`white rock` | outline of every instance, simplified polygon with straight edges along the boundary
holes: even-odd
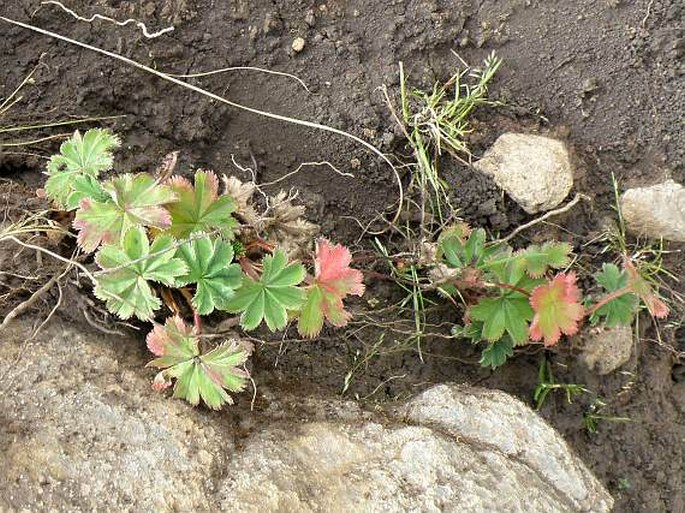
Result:
[[[527,213],[532,214],[552,209],[559,205],[569,193],[573,185],[573,173],[567,150],[563,142],[548,137],[526,134],[504,133],[496,141],[474,165],[476,169],[489,176],[517,202]]]
[[[266,407],[255,412],[242,408],[252,432],[246,436],[231,429],[227,414],[211,414],[152,391],[138,356],[140,341],[90,335],[53,323],[40,335],[18,365],[13,364],[32,326],[15,323],[0,343],[0,376],[10,369],[11,389],[0,396],[0,476],[10,476],[0,491],[0,511],[218,511],[263,512],[448,511],[603,512],[611,510],[612,499],[560,436],[525,404],[501,392],[445,384],[429,390],[396,411],[380,416],[361,411],[354,403],[287,396],[279,391],[259,390]],[[96,358],[112,361],[94,372],[90,363]],[[122,368],[131,369],[130,379],[122,380]]]
[[[648,187],[628,189],[621,197],[621,208],[626,227],[634,233],[657,239],[661,237],[678,242],[685,242],[685,187],[670,179],[662,183]]]
[[[300,37],[296,37],[293,41],[291,46],[293,51],[297,53],[300,53],[304,48],[306,43],[304,38]]]
[[[611,328],[591,328],[588,333],[583,335],[583,347],[580,358],[590,369],[595,370],[598,374],[603,375],[607,374],[617,369],[629,361],[631,356],[634,342],[632,328],[629,326],[620,326]]]

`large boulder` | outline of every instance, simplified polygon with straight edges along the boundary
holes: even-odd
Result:
[[[474,165],[477,170],[491,177],[499,187],[505,190],[529,215],[555,208],[566,198],[573,185],[573,171],[565,143],[551,138],[529,134],[504,133],[496,141]]]
[[[662,238],[678,242],[685,242],[685,187],[671,180],[666,180],[665,182],[648,187],[643,187],[628,189],[622,196],[620,201],[622,214],[627,228],[634,233],[655,239]]]
[[[136,341],[90,335],[54,323],[19,356],[28,330],[20,325],[5,333],[0,349],[0,467],[5,483],[0,489],[0,511],[56,511],[69,510],[298,512],[405,511],[508,511],[544,512],[609,511],[613,500],[558,434],[523,403],[501,392],[451,385],[435,386],[403,406],[380,414],[361,411],[353,402],[292,397],[274,391],[262,393],[260,413],[244,412],[243,433],[235,432],[225,413],[211,413],[151,392]]]

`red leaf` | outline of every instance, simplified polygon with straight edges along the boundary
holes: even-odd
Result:
[[[339,244],[333,246],[325,239],[318,239],[315,262],[315,274],[316,282],[329,292],[334,293],[342,298],[348,294],[354,294],[360,296],[364,293],[365,288],[362,282],[363,276],[360,271],[349,267],[351,260],[351,255],[349,250],[345,247]]]
[[[654,291],[650,283],[641,276],[638,270],[631,260],[626,257],[623,264],[628,276],[628,285],[635,294],[639,296],[646,306],[651,315],[657,318],[666,318],[669,314],[669,309],[665,302],[659,297],[658,293]]]
[[[149,332],[146,338],[146,343],[149,350],[157,356],[194,356],[197,351],[192,345],[194,333],[192,327],[185,324],[181,317],[175,316],[166,320],[166,325],[154,324],[153,330]]]
[[[529,332],[531,340],[536,341],[544,340],[544,346],[553,346],[559,341],[561,334],[570,335],[577,333],[579,326],[579,322],[584,316],[584,307],[580,304],[581,293],[576,283],[576,274],[572,272],[567,274],[563,273],[557,274],[551,282],[536,287],[532,292],[530,299],[530,303],[535,313]]]
[[[320,239],[317,243],[315,262],[315,280],[313,285],[309,288],[306,302],[301,313],[298,328],[302,336],[315,337],[319,333],[323,325],[324,318],[335,326],[344,326],[351,319],[351,314],[345,310],[342,300],[349,294],[361,296],[364,292],[363,276],[360,271],[349,267],[351,260],[351,253],[346,247],[339,245],[332,245],[326,239]]]

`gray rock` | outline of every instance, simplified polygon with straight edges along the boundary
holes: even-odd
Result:
[[[580,358],[591,370],[595,370],[598,374],[603,375],[609,374],[629,361],[631,356],[634,342],[632,329],[629,325],[610,328],[591,328],[582,338],[582,350]]]
[[[69,511],[73,510],[297,512],[402,511],[508,511],[543,512],[610,511],[612,499],[557,433],[524,404],[500,392],[450,385],[437,386],[384,416],[361,411],[354,403],[292,397],[260,390],[265,408],[243,422],[243,429],[251,429],[246,439],[228,428],[224,416],[193,408],[152,391],[136,349],[138,342],[84,335],[72,329],[54,324],[29,347],[20,363],[11,367],[26,337],[27,328],[5,332],[0,349],[0,378],[10,371],[0,388],[0,438],[0,474],[8,480],[0,489],[0,511]]]
[[[15,321],[3,334],[0,355],[0,431],[0,480],[8,479],[0,487],[0,511],[206,511],[211,509],[211,474],[218,471],[223,457],[233,451],[233,439],[222,437],[204,411],[194,410],[182,402],[168,400],[152,391],[140,358],[123,359],[113,348],[125,348],[133,355],[140,354],[142,343],[115,337],[88,336],[75,330],[54,325],[36,339],[16,366],[12,365],[30,330]]]
[[[653,186],[629,189],[621,197],[621,208],[626,227],[634,233],[656,239],[662,238],[678,242],[685,242],[685,187],[671,180]]]
[[[228,477],[220,487],[221,507],[227,509],[239,502],[246,512],[275,511],[310,511],[343,512],[352,511],[517,512],[602,512],[611,510],[613,499],[553,430],[524,404],[501,392],[450,385],[440,385],[425,392],[392,415],[395,420],[404,418],[404,424],[368,422],[358,424],[327,422],[269,428],[252,436],[226,469]]]
[[[567,149],[563,142],[548,137],[526,134],[504,133],[496,141],[474,165],[477,170],[493,178],[496,184],[507,192],[527,213],[532,214],[552,209],[559,205],[569,193],[573,185],[573,173]]]

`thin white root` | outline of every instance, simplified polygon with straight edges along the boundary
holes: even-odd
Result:
[[[4,240],[10,240],[26,248],[35,250],[50,256],[65,263],[75,266],[85,274],[95,287],[97,284],[97,280],[87,268],[81,264],[71,259],[66,258],[45,248],[24,242],[13,236],[4,236],[0,238],[0,243]]]
[[[354,178],[354,175],[351,173],[341,171],[338,169],[331,163],[327,161],[322,161],[318,162],[308,162],[302,163],[294,170],[290,172],[271,182],[259,184],[262,187],[274,185],[298,173],[306,166],[327,166],[331,168],[334,172],[341,176],[346,177]]]
[[[21,303],[11,310],[5,317],[3,321],[0,325],[0,333],[7,327],[12,320],[23,313],[29,308],[45,293],[50,290],[61,276],[55,275],[36,291],[26,300]]]
[[[145,24],[135,19],[127,19],[121,22],[111,18],[98,14],[94,14],[89,18],[84,18],[65,6],[61,2],[54,0],[41,1],[41,5],[47,5],[49,4],[58,6],[65,12],[80,21],[91,23],[97,19],[113,23],[118,26],[124,26],[134,22],[138,28],[140,28],[144,36],[149,39],[153,39],[174,30],[173,26],[168,27],[152,33],[149,32]]]
[[[57,301],[49,313],[39,326],[34,329],[29,337],[24,342],[18,354],[14,360],[8,367],[0,379],[0,383],[7,381],[5,388],[1,391],[4,395],[9,390],[13,381],[22,371],[15,372],[14,375],[10,375],[11,371],[16,368],[34,339],[54,315],[62,304],[63,294],[59,281],[72,269],[74,264],[72,261],[59,276],[55,276],[30,298],[21,305],[25,304],[29,301],[33,302],[43,293],[56,284],[58,288],[58,297]],[[0,328],[0,332],[9,322],[10,312]],[[31,305],[26,305],[27,308]]]
[[[518,227],[507,236],[494,242],[495,244],[508,242],[521,232],[535,225],[540,223],[553,216],[566,212],[576,205],[581,199],[591,201],[591,198],[581,193],[577,193],[575,197],[568,203],[564,206],[546,213],[540,217]]]
[[[290,78],[298,82],[308,93],[312,94],[312,93],[303,80],[292,74],[285,72],[276,71],[258,67],[248,66],[236,66],[234,67],[228,67],[210,71],[204,72],[185,74],[177,74],[167,73],[167,76],[179,78],[199,78],[232,71],[253,71]]]
[[[404,190],[399,172],[389,158],[373,145],[350,133],[330,126],[260,110],[237,103],[197,86],[188,83],[121,55],[111,51],[105,50],[35,26],[0,16],[0,20],[78,46],[115,59],[156,76],[162,79],[188,89],[219,102],[244,111],[271,119],[289,123],[335,134],[356,142],[383,160],[392,171],[397,183],[398,193],[397,208],[390,224],[394,225],[399,220],[404,202]],[[372,232],[377,235],[387,230],[380,232]]]
[[[651,14],[651,10],[654,3],[654,0],[650,0],[648,4],[646,9],[646,13],[641,22],[641,27],[645,27],[648,20]]]

